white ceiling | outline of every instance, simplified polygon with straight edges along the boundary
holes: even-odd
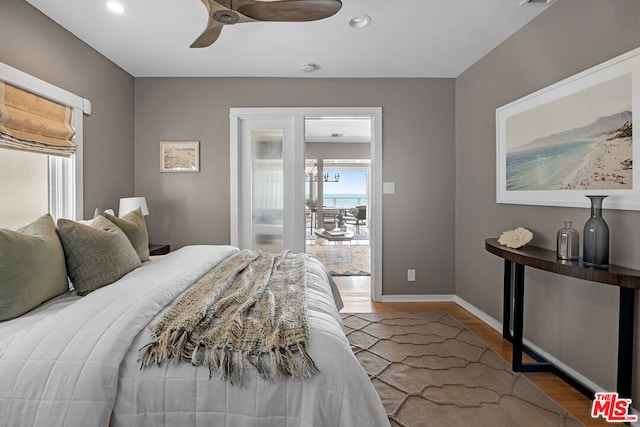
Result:
[[[245,23],[225,27],[218,41],[208,48],[192,49],[188,47],[203,31],[207,22],[207,11],[200,0],[121,0],[127,11],[117,16],[107,10],[105,0],[26,0],[37,8],[135,77],[186,76],[298,77],[456,77],[461,73],[544,10],[553,6],[539,5],[519,6],[520,0],[344,0],[342,9],[334,16],[320,21],[301,23]],[[372,25],[356,31],[347,24],[350,19],[364,13],[372,17]],[[302,64],[315,62],[322,68],[309,75],[300,70]]]
[[[305,119],[305,142],[318,142],[325,143],[330,142],[367,143],[371,143],[371,118],[330,117],[323,118],[309,118]]]

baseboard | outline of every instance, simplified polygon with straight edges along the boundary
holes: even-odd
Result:
[[[500,322],[496,319],[469,303],[465,300],[456,295],[455,296],[454,302],[474,315],[479,318],[484,322],[497,331],[502,335],[502,322]]]
[[[413,302],[411,303],[420,302],[455,302],[456,296],[451,294],[436,294],[432,295],[382,295],[379,302],[387,303],[392,302]]]

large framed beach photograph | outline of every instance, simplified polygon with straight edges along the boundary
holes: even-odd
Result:
[[[200,168],[199,159],[199,141],[160,141],[160,172],[199,172]]]
[[[605,208],[640,210],[640,171],[633,166],[640,157],[639,138],[633,138],[633,121],[640,112],[640,52],[639,48],[496,109],[497,157],[497,202],[536,205],[586,207],[591,205],[585,195],[607,195]]]

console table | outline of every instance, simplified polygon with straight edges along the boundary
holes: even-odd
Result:
[[[565,261],[557,259],[556,252],[528,245],[518,249],[513,249],[500,245],[497,238],[485,239],[485,250],[504,259],[503,332],[503,337],[513,343],[512,367],[514,371],[536,372],[543,371],[560,371],[523,344],[524,274],[524,267],[527,266],[570,277],[620,287],[619,304],[617,382],[617,391],[621,397],[631,398],[633,353],[635,294],[635,290],[640,288],[640,271],[614,265],[609,265],[608,269],[600,269],[583,266],[582,261]],[[538,361],[534,363],[522,363],[523,350],[531,355]],[[587,388],[573,380],[574,385],[578,384],[584,394]],[[514,290],[512,310],[511,306],[511,292],[512,286]],[[513,315],[513,334],[509,326]],[[563,378],[569,377],[563,373]],[[588,391],[593,395],[593,390]]]

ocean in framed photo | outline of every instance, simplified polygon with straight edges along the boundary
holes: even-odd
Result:
[[[577,141],[553,146],[541,147],[530,150],[508,154],[506,158],[507,191],[538,190],[556,190],[561,189],[575,171],[581,167],[595,142],[596,141]]]

